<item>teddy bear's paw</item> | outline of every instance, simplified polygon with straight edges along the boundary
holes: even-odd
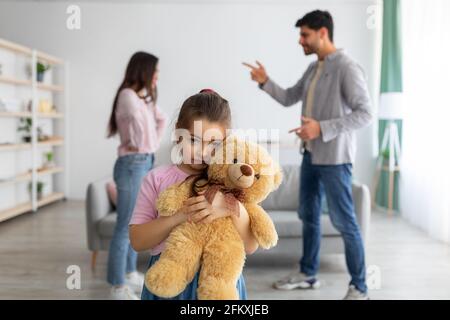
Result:
[[[238,291],[236,285],[233,281],[226,281],[222,279],[211,277],[202,280],[197,290],[198,300],[238,300],[239,298]]]
[[[261,230],[262,231],[255,230],[254,232],[254,236],[260,246],[264,249],[269,249],[276,246],[276,245],[278,241],[278,236],[274,228],[273,229],[269,228],[271,229]]]
[[[171,262],[162,263],[162,261],[159,261],[154,265],[147,271],[145,280],[145,284],[148,290],[157,296],[164,298],[168,298],[175,297],[183,291],[187,285],[186,276],[186,271],[183,267],[178,264]]]

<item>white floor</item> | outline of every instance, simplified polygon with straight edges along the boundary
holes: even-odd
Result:
[[[108,295],[108,286],[105,282],[107,253],[103,252],[99,254],[96,272],[90,270],[90,253],[86,247],[84,202],[69,201],[55,204],[47,207],[37,213],[24,215],[0,224],[0,299],[105,299]],[[418,229],[410,225],[398,217],[390,218],[381,213],[373,213],[371,233],[367,250],[367,266],[376,266],[380,269],[381,288],[370,292],[371,299],[450,299],[450,246],[431,239]],[[272,289],[271,285],[273,281],[289,272],[293,266],[275,267],[249,266],[244,269],[249,299],[340,299],[344,296],[349,278],[346,271],[344,256],[332,255],[322,258],[320,276],[324,286],[319,290],[282,292]],[[78,265],[81,270],[81,290],[69,290],[65,284],[69,276],[66,272],[69,265]],[[139,262],[139,268],[144,272],[146,256],[142,256]]]

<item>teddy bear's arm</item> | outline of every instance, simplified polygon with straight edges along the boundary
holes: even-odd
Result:
[[[275,246],[278,240],[278,236],[273,222],[269,216],[264,209],[257,204],[249,203],[244,203],[244,205],[247,210],[250,220],[250,224],[252,232],[255,238],[261,247],[265,249],[268,249]]]
[[[171,216],[175,214],[183,205],[184,201],[188,199],[191,193],[192,183],[188,181],[178,184],[176,184],[168,188],[161,193],[158,198],[156,207],[158,212],[160,216]]]

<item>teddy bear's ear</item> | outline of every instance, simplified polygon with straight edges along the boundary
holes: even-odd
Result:
[[[275,190],[281,185],[283,174],[281,169],[279,165],[277,164],[273,166],[276,172],[274,176],[274,186],[273,190]]]

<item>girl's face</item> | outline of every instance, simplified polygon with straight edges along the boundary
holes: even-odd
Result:
[[[226,137],[226,128],[221,124],[217,122],[211,122],[205,119],[199,119],[192,122],[191,128],[190,128],[183,137],[181,143],[183,159],[182,162],[194,171],[203,171],[207,166],[216,149]]]

